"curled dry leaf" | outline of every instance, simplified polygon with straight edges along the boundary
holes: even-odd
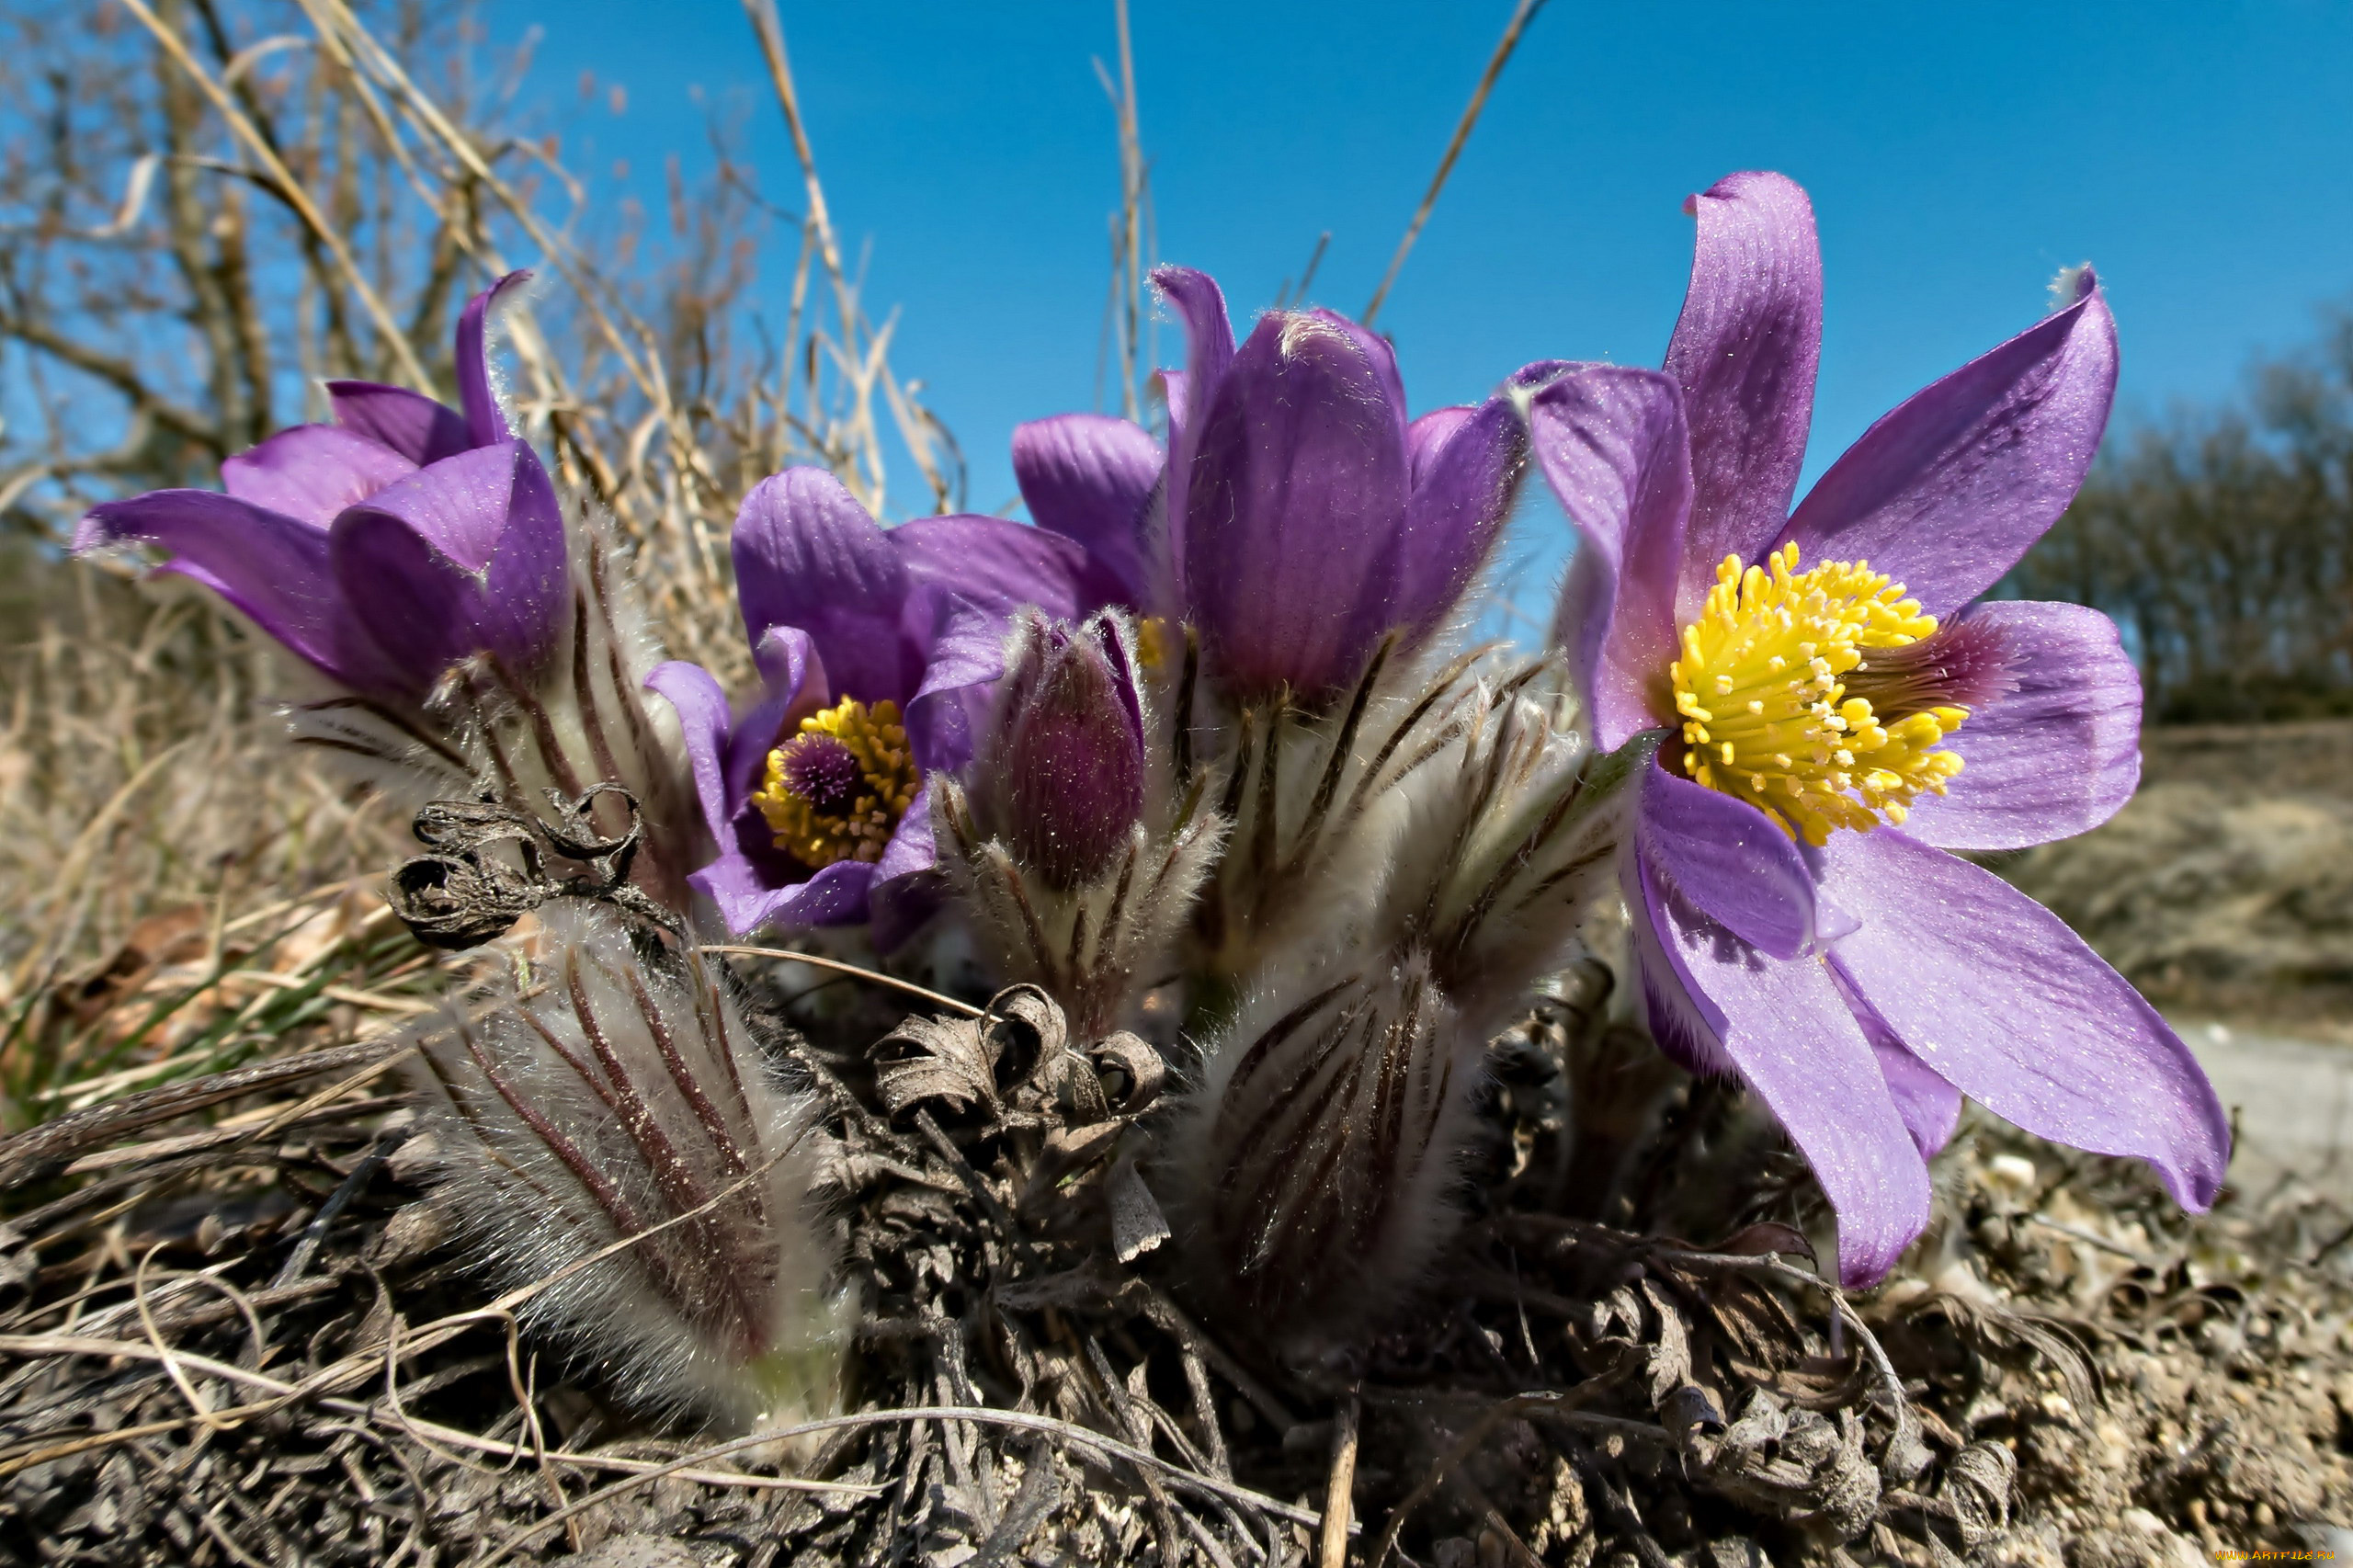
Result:
[[[979,1021],[911,1015],[874,1046],[877,1092],[893,1117],[926,1100],[938,1099],[961,1112],[980,1106],[994,1118],[1000,1108],[995,1075],[999,1047],[993,1031],[983,1030]]]

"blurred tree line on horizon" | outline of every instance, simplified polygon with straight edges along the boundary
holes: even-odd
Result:
[[[2328,311],[2317,341],[2291,353],[2257,360],[2244,393],[2217,406],[2181,408],[2162,422],[2113,428],[2078,499],[1998,590],[2018,597],[2089,604],[2114,618],[2143,676],[2149,719],[2165,723],[2281,721],[2353,715],[2353,307]]]

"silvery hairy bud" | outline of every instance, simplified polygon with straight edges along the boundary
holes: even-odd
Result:
[[[1333,837],[1334,880],[1344,866],[1359,895],[1347,907],[1325,899],[1319,920],[1256,947],[1230,1020],[1205,1034],[1204,1067],[1150,1175],[1154,1189],[1186,1220],[1194,1287],[1212,1305],[1268,1333],[1286,1352],[1309,1355],[1371,1328],[1411,1292],[1461,1223],[1455,1184],[1478,1130],[1472,1108],[1490,1040],[1528,1006],[1538,981],[1563,960],[1586,905],[1612,882],[1630,774],[1649,751],[1597,758],[1577,733],[1561,727],[1563,703],[1532,695],[1549,670],[1540,663],[1418,700],[1373,755],[1408,750],[1411,767],[1367,775],[1384,788],[1386,824]],[[1255,816],[1245,811],[1228,862],[1245,861]]]
[[[1181,1222],[1196,1288],[1212,1310],[1263,1335],[1283,1354],[1309,1356],[1365,1331],[1413,1287],[1460,1221],[1452,1189],[1460,1178],[1488,1035],[1467,1027],[1437,982],[1426,953],[1344,956],[1267,980],[1208,1050],[1205,1081],[1168,1135],[1154,1182]]]
[[[642,958],[619,917],[587,905],[550,905],[547,949],[490,992],[421,1027],[417,1038],[444,1200],[491,1273],[508,1288],[540,1287],[519,1308],[526,1324],[551,1333],[617,1374],[623,1395],[658,1409],[692,1412],[739,1432],[770,1431],[834,1411],[854,1305],[835,1286],[831,1225],[813,1194],[824,1150],[813,1100],[774,1081],[728,993],[699,957]]]
[[[1123,616],[1108,611],[1074,628],[1030,612],[1018,619],[986,739],[965,783],[947,780],[938,795],[937,833],[940,854],[1009,979],[1040,985],[1065,1010],[1079,1039],[1092,1039],[1119,1025],[1157,974],[1222,839],[1222,820],[1203,807],[1200,785],[1178,791],[1155,767],[1157,722],[1139,680],[1133,629]]]

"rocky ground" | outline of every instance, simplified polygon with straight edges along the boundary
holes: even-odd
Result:
[[[2309,1039],[2353,1045],[2353,720],[2270,725],[2171,727],[2146,733],[2143,789],[2110,823],[2082,837],[2006,858],[1996,868],[2060,914],[2168,1012]]]

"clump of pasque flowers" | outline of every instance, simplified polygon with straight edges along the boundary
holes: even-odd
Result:
[[[1154,277],[1188,336],[1185,366],[1164,372],[1165,431],[1081,414],[1021,426],[1012,457],[1031,524],[967,514],[882,526],[822,469],[771,475],[745,495],[730,546],[756,681],[733,692],[696,665],[658,662],[599,530],[555,491],[488,380],[482,335],[500,284],[460,322],[459,410],[394,388],[335,386],[336,425],[291,431],[223,466],[224,494],[167,491],[97,509],[83,544],[150,543],[300,655],[332,689],[299,710],[309,735],[519,809],[553,788],[564,824],[532,840],[632,863],[588,815],[613,785],[643,802],[652,934],[602,915],[556,921],[516,983],[423,1040],[449,1167],[495,1268],[562,1276],[536,1310],[593,1354],[617,1353],[640,1394],[754,1428],[825,1407],[837,1382],[843,1304],[816,1185],[815,1111],[770,1078],[692,937],[837,928],[878,955],[946,973],[968,940],[990,984],[1035,984],[1086,1042],[1131,1029],[1165,1051],[1183,1087],[1124,1152],[1174,1225],[1173,1268],[1194,1304],[1293,1359],[1328,1356],[1393,1320],[1457,1232],[1490,1040],[1520,1016],[1600,901],[1623,896],[1642,997],[1660,1048],[1694,1073],[1737,1077],[1806,1156],[1836,1213],[1842,1279],[1876,1282],[1927,1223],[1927,1160],[1951,1135],[1964,1095],[2041,1136],[2150,1162],[2186,1206],[2211,1202],[2229,1152],[2220,1105],[2186,1048],[2143,999],[2052,916],[1955,852],[2014,848],[2086,829],[2115,812],[2136,783],[2140,686],[2109,621],[2079,607],[1979,601],[2073,497],[2108,417],[2116,362],[2113,321],[2088,270],[2046,319],[1924,391],[1876,424],[1792,511],[1819,347],[1821,273],[1809,203],[1779,176],[1738,174],[1699,196],[1692,281],[1662,370],[1540,359],[1477,403],[1411,415],[1391,345],[1329,311],[1270,311],[1238,342],[1215,283],[1182,267]],[[1533,466],[1580,536],[1547,645],[1528,655],[1468,642],[1465,613]]]
[[[966,899],[1011,971],[1043,986],[1088,1028],[1159,1027],[1191,1081],[1147,1160],[1148,1177],[1175,1221],[1195,1299],[1302,1355],[1344,1342],[1395,1305],[1451,1233],[1486,1045],[1573,942],[1579,909],[1608,874],[1620,769],[1597,768],[1573,725],[1555,666],[1463,647],[1461,613],[1513,508],[1529,452],[1520,389],[1411,419],[1391,346],[1358,324],[1324,311],[1270,312],[1237,345],[1218,288],[1204,274],[1167,267],[1155,279],[1188,333],[1187,367],[1167,373],[1167,445],[1126,421],[1069,415],[1017,432],[1015,470],[1037,522],[1086,548],[1088,574],[1120,607],[1082,624],[1023,623],[973,782],[943,794],[938,837]]]

